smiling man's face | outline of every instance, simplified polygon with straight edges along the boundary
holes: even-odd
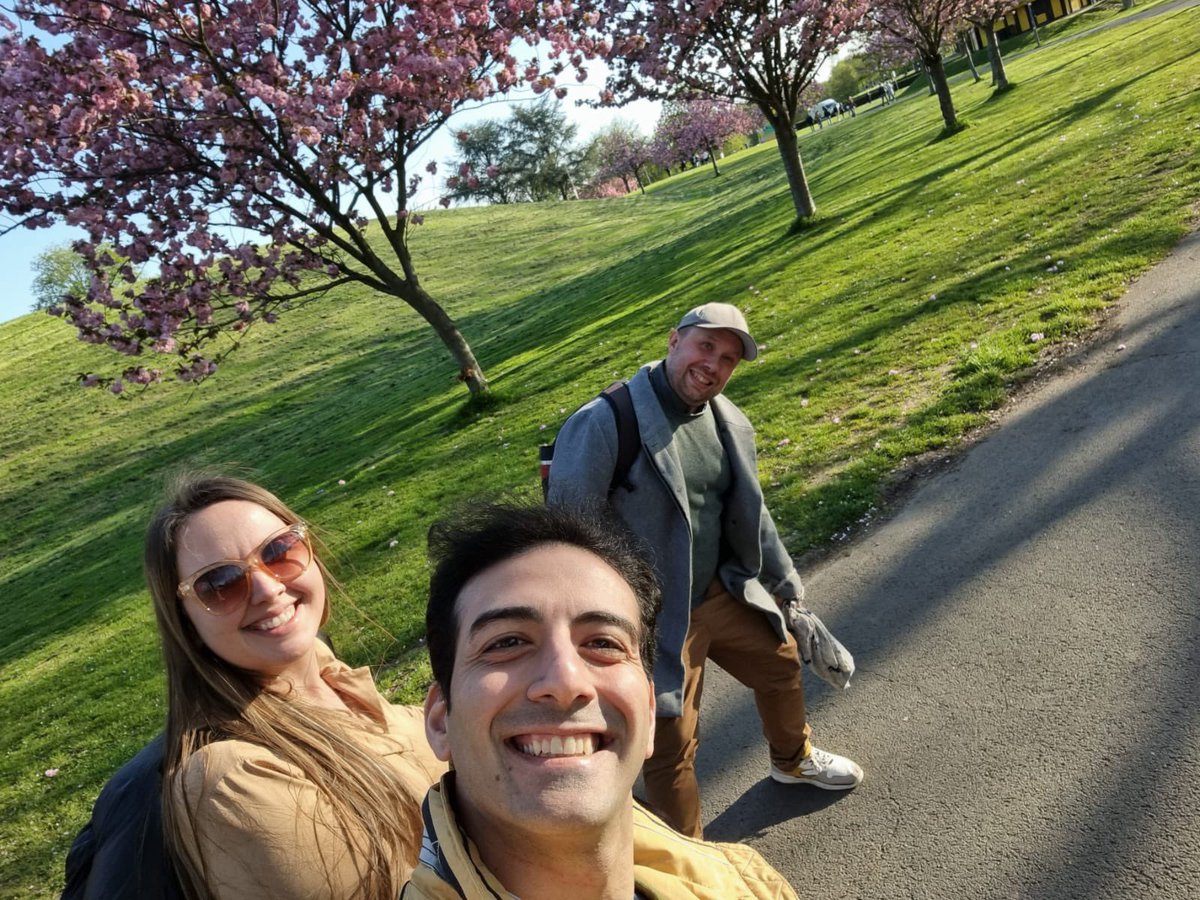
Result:
[[[731,330],[693,326],[671,332],[665,365],[668,382],[677,395],[689,408],[697,408],[710,401],[722,392],[743,354],[742,340]]]
[[[456,806],[469,835],[539,833],[561,836],[602,827],[629,812],[633,784],[652,747],[654,724],[654,692],[638,654],[639,614],[635,594],[620,575],[596,555],[570,544],[546,543],[485,570],[465,584],[455,605],[458,630],[449,704],[435,683],[426,701],[427,735],[438,757],[452,761],[456,774]]]

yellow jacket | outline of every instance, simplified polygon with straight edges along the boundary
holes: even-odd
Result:
[[[194,831],[184,822],[186,851],[198,864],[202,848],[212,897],[233,900],[318,898],[334,900],[355,895],[361,876],[347,852],[348,843],[324,797],[302,773],[263,746],[239,740],[224,740],[207,745],[187,759],[173,788],[193,799]],[[351,669],[320,644],[322,677],[342,694],[352,697],[368,711],[364,717],[347,714],[347,728],[396,769],[415,797],[420,797],[447,769],[427,745],[421,708],[392,705],[378,693],[368,668]]]
[[[755,850],[745,845],[711,843],[684,837],[635,802],[634,807],[634,865],[637,896],[650,900],[796,900],[796,894],[780,874],[770,867]],[[425,831],[420,861],[402,895],[402,900],[493,900],[508,900],[512,896],[484,865],[474,844],[465,838],[446,799],[453,776],[448,775],[428,792],[423,808]]]

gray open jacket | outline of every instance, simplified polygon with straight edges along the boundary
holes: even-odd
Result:
[[[688,502],[681,465],[672,442],[672,431],[648,376],[656,363],[641,368],[629,383],[642,446],[624,485],[618,486],[611,497],[612,507],[653,550],[653,564],[663,590],[663,609],[658,621],[658,656],[655,667],[658,716],[673,717],[681,714],[683,671],[681,654],[689,623],[691,602],[691,528]],[[767,615],[782,642],[785,638],[785,625],[776,600],[803,598],[803,586],[764,502],[758,479],[753,427],[743,413],[722,394],[711,402],[720,437],[729,459],[734,481],[725,500],[722,521],[723,536],[729,554],[717,574],[730,593]],[[618,445],[615,418],[607,401],[597,397],[570,417],[557,435],[547,502],[554,506],[605,500],[617,459]]]

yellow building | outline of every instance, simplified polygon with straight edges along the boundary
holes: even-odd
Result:
[[[1032,27],[1030,20],[1031,13],[1038,26],[1063,17],[1094,4],[1098,0],[1035,0],[1031,3],[1023,3],[1014,11],[1007,14],[1001,19],[997,21],[995,29],[997,36],[1001,40],[1029,31]]]

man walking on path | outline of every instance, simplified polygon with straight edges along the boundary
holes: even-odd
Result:
[[[838,790],[854,788],[862,779],[862,770],[853,761],[812,747],[797,647],[786,627],[780,604],[803,600],[804,588],[764,503],[758,479],[753,428],[744,414],[721,393],[740,360],[756,358],[758,349],[742,313],[730,304],[710,303],[688,312],[669,336],[666,360],[643,367],[627,385],[637,421],[639,450],[622,483],[612,487],[620,440],[617,422],[607,400],[598,397],[570,417],[557,436],[547,502],[555,506],[608,499],[616,513],[650,546],[664,594],[655,671],[658,715],[654,751],[643,770],[647,801],[683,834],[701,837],[699,793],[694,766],[699,740],[699,714],[706,659],[711,659],[753,691],[770,754],[770,776],[778,782]]]

